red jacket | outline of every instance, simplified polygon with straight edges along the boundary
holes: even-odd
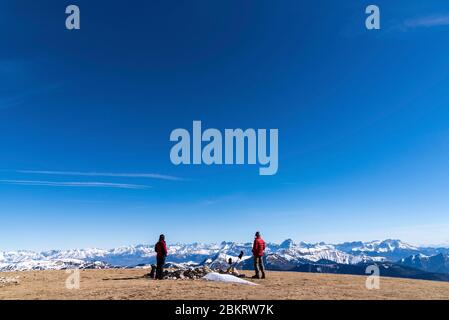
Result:
[[[265,247],[266,249],[265,241],[260,237],[256,237],[256,238],[254,241],[252,252],[255,257],[262,257],[264,253]]]
[[[159,241],[155,246],[155,250],[158,258],[163,258],[167,256],[167,249],[165,241],[161,240],[163,241]]]

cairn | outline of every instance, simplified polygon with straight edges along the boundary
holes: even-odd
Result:
[[[245,276],[234,272],[230,273],[220,269],[212,269],[207,266],[203,266],[201,267],[197,267],[193,268],[193,267],[186,269],[167,269],[163,271],[163,279],[168,280],[196,280],[201,279],[209,273],[214,272],[224,274],[231,274],[241,278]],[[150,278],[154,278],[154,274],[153,277],[151,273],[145,275],[145,277]]]

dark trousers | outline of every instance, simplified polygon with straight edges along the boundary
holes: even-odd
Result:
[[[254,268],[257,276],[261,271],[263,275],[264,274],[265,268],[264,269],[263,259],[262,257],[258,257],[254,256]]]
[[[163,278],[163,266],[165,263],[165,257],[157,257],[156,277],[156,279],[162,280]]]

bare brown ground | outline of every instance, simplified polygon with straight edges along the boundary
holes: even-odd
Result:
[[[291,272],[268,272],[266,280],[254,280],[260,286],[251,286],[212,282],[201,280],[170,280],[158,281],[146,279],[142,277],[148,270],[129,270],[113,269],[111,270],[85,270],[80,272],[81,280],[79,289],[66,290],[65,283],[66,279],[69,275],[63,271],[37,271],[6,273],[0,273],[1,276],[8,277],[20,276],[20,284],[0,286],[0,299],[137,299],[141,300],[154,299],[162,300],[173,299],[215,299],[219,300],[244,299],[395,299],[449,299],[449,283],[417,280],[389,278],[381,278],[380,290],[366,290],[365,285],[366,277],[360,276],[305,273]]]

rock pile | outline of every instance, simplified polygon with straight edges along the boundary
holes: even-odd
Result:
[[[170,280],[183,280],[187,279],[194,280],[200,279],[210,273],[214,272],[223,274],[227,272],[217,269],[212,270],[207,266],[203,266],[201,267],[192,268],[184,269],[165,269],[163,272],[163,279]],[[240,277],[245,277],[234,272],[231,274]],[[151,278],[151,274],[147,274],[146,277]]]
[[[192,268],[185,270],[164,270],[163,275],[165,280],[166,279],[177,280],[190,279],[194,280],[199,279],[203,277],[207,274],[213,271],[208,268],[209,267],[202,267],[198,268]]]
[[[11,285],[18,285],[20,283],[19,278],[18,276],[14,277],[0,277],[0,286]]]

